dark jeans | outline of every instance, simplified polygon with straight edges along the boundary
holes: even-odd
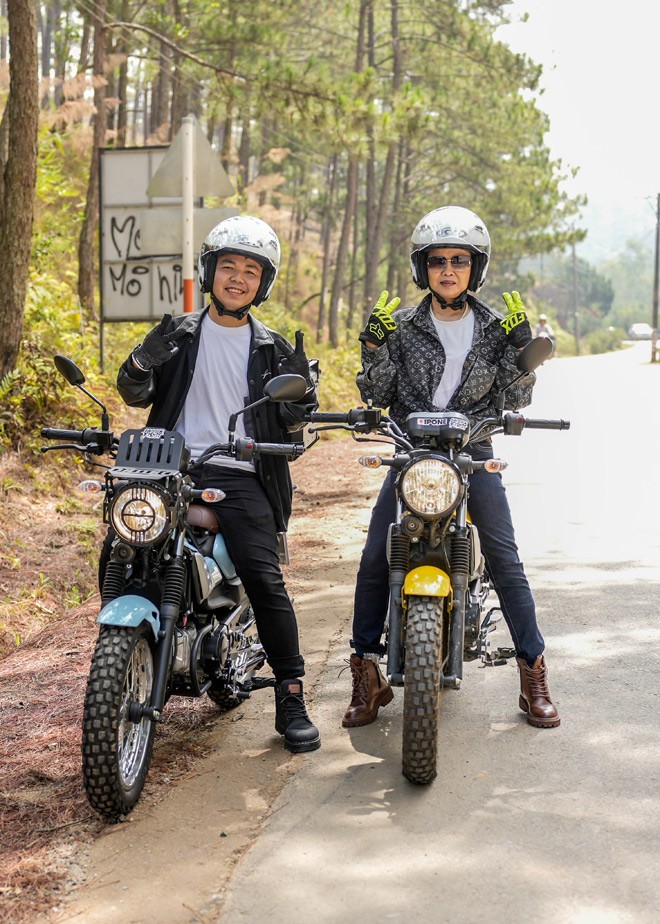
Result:
[[[224,468],[208,463],[200,476],[194,476],[197,487],[215,487],[225,491],[226,497],[221,501],[210,505],[218,520],[228,551],[254,610],[259,636],[267,655],[268,661],[277,679],[293,679],[304,675],[304,661],[299,650],[297,622],[291,601],[286,590],[280,566],[276,527],[273,512],[264,490],[256,475],[249,472]]]
[[[280,568],[276,526],[271,506],[256,475],[246,471],[234,471],[211,464],[204,465],[202,471],[193,473],[196,486],[220,488],[227,495],[220,503],[205,505],[211,507],[219,523],[228,551],[254,610],[259,636],[277,680],[294,679],[304,675],[304,661],[300,653],[296,618]],[[103,547],[99,569],[100,588],[115,535],[110,528]]]
[[[518,552],[506,492],[500,475],[481,471],[470,476],[468,509],[473,522],[478,530],[484,556],[518,657],[524,657],[530,665],[544,650],[544,641],[537,625],[534,601]],[[389,572],[386,551],[388,529],[396,514],[395,472],[391,469],[384,482],[372,513],[366,543],[362,553],[356,584],[353,626],[353,647],[360,658],[366,653],[382,651],[381,640],[388,610],[389,590],[388,584]],[[474,454],[476,458],[492,457],[492,450]]]

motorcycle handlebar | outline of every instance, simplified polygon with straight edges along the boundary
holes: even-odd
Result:
[[[525,429],[532,429],[566,430],[570,429],[570,421],[561,419],[553,420],[535,419],[525,418]]]
[[[304,450],[304,444],[283,444],[258,442],[254,444],[254,452],[272,455],[288,456],[294,458],[301,454]]]
[[[344,424],[350,426],[357,426],[366,427],[370,429],[376,428],[380,425],[382,418],[382,410],[379,408],[355,408],[345,412],[313,412],[309,415],[308,420],[313,423],[338,424]]]
[[[41,431],[41,437],[48,439],[66,440],[80,443],[84,441],[85,432],[91,432],[91,428],[82,431],[51,428],[43,428]]]
[[[249,438],[240,438],[236,440],[234,454],[236,459],[240,461],[252,461],[255,454],[262,454],[283,456],[293,460],[297,458],[303,454],[306,446],[302,443],[278,443],[256,442]]]
[[[86,450],[93,454],[100,455],[117,445],[117,439],[112,432],[92,427],[81,431],[56,428],[44,428],[40,431],[43,438],[53,440],[66,441],[66,445],[42,448],[42,452],[66,448],[82,451]]]
[[[339,412],[313,412],[308,416],[311,423],[342,423],[347,424],[349,421],[349,413]]]

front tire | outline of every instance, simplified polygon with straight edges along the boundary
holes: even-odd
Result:
[[[84,706],[82,744],[84,785],[90,804],[100,815],[113,822],[132,810],[140,796],[151,760],[154,737],[154,723],[145,716],[137,723],[130,720],[128,714],[131,703],[148,705],[153,685],[154,665],[154,640],[151,628],[144,624],[136,628],[101,627],[90,670]]]
[[[411,782],[418,784],[428,784],[436,777],[438,726],[439,719],[443,621],[446,602],[445,597],[419,597],[411,596],[408,600],[405,641],[402,765],[402,773]]]

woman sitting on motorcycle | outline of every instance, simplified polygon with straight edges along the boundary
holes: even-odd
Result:
[[[400,427],[410,412],[453,409],[470,417],[472,423],[495,414],[495,397],[520,375],[516,365],[517,351],[531,339],[531,330],[518,294],[504,296],[509,311],[504,318],[475,296],[485,281],[490,257],[490,237],[482,219],[466,208],[449,206],[434,210],[420,220],[411,237],[411,267],[415,285],[429,291],[416,307],[395,310],[400,300],[387,301],[388,293],[383,293],[360,335],[363,367],[356,379],[362,399],[385,409]],[[501,476],[480,471],[470,476],[468,506],[514,645],[520,672],[520,704],[531,726],[556,727],[561,723],[548,689],[543,638],[538,628],[533,597],[517,550],[509,506]],[[389,585],[386,546],[389,526],[395,515],[395,471],[390,470],[374,507],[356,581],[351,664],[353,696],[342,722],[345,727],[363,726],[376,720],[379,708],[392,701],[393,693],[378,665],[388,606]],[[531,372],[506,391],[506,407],[516,409],[530,404],[535,375]],[[489,438],[470,450],[475,459],[491,458],[493,454]]]

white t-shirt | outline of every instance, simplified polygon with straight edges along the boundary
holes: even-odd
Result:
[[[450,321],[439,320],[430,308],[431,317],[446,355],[446,363],[442,378],[433,398],[434,405],[439,409],[445,409],[460,382],[465,359],[472,345],[474,330],[474,317],[473,310],[469,310],[466,316],[458,320]]]
[[[194,460],[213,443],[227,442],[229,416],[244,407],[247,401],[248,389],[247,374],[251,340],[251,323],[238,327],[226,327],[216,323],[207,314],[203,319],[198,353],[191,385],[175,429],[183,435]],[[240,468],[254,472],[254,465],[250,462],[242,462],[219,454],[210,460],[225,467]],[[246,437],[244,414],[237,418],[235,436]]]

